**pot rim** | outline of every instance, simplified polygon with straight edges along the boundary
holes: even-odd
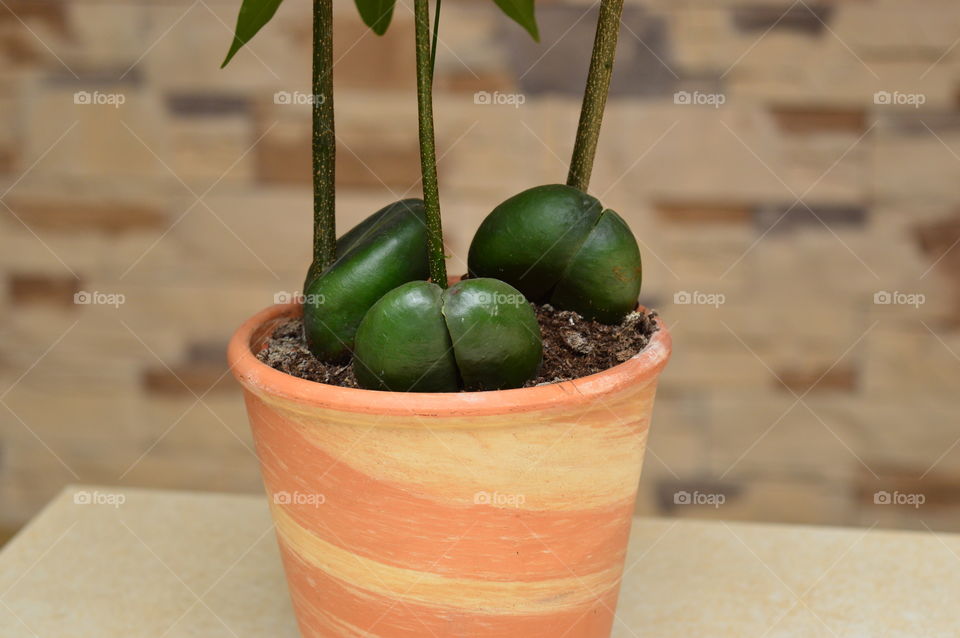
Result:
[[[601,372],[576,379],[532,387],[503,390],[445,393],[410,393],[348,388],[301,379],[275,369],[258,360],[252,350],[254,340],[262,337],[262,328],[269,322],[302,313],[300,303],[271,305],[252,316],[239,327],[229,342],[227,356],[230,369],[236,379],[248,390],[260,396],[276,397],[307,406],[343,411],[389,415],[440,416],[489,415],[569,406],[600,399],[628,385],[653,382],[667,363],[672,347],[671,335],[660,317],[656,318],[658,328],[645,348],[625,362]]]

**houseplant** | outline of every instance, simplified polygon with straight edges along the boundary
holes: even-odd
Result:
[[[595,638],[609,635],[658,376],[669,356],[670,337],[662,325],[641,353],[608,370],[573,380],[523,388],[488,391],[411,392],[367,390],[313,382],[279,372],[256,358],[278,325],[308,309],[290,304],[268,308],[247,321],[232,337],[228,354],[232,370],[241,382],[297,618],[303,636],[499,636]],[[427,0],[414,1],[424,202],[399,203],[401,213],[385,213],[341,238],[339,248],[333,234],[333,99],[321,86],[331,77],[331,3],[315,0],[315,92],[327,95],[320,110],[314,103],[315,197],[315,256],[306,280],[308,292],[319,278],[331,277],[329,292],[335,296],[358,281],[323,274],[338,271],[337,259],[358,249],[373,255],[425,245],[419,272],[405,285],[419,294],[426,308],[435,308],[436,292],[424,281],[429,274],[435,285],[446,284],[442,253],[429,94],[432,72]],[[582,116],[575,166],[589,167],[584,154],[591,154],[608,79],[619,16],[619,1],[604,0],[588,85],[585,101],[593,112],[585,134]],[[241,45],[271,16],[279,1],[245,0],[236,32]],[[392,2],[358,2],[363,18],[380,33]],[[367,316],[390,294],[404,299],[407,289],[386,289],[356,325],[359,351]],[[410,232],[394,236],[380,225],[385,217]],[[388,287],[374,267],[366,270],[377,286]],[[347,317],[328,331],[348,330],[355,320]],[[425,221],[426,235],[414,233],[416,219]],[[388,308],[376,316],[387,322],[393,315]]]

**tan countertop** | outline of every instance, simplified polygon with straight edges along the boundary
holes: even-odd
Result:
[[[297,634],[266,506],[263,497],[71,486],[0,552],[0,638],[188,638],[295,638]],[[905,637],[960,636],[960,535],[648,519],[635,520],[614,637],[780,637],[784,636]]]

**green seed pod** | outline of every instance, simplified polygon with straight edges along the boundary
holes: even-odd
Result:
[[[387,292],[406,282],[425,279],[428,275],[424,203],[417,198],[395,202],[374,213],[341,237],[337,243],[337,257],[333,265],[317,274],[312,266],[304,287],[304,326],[308,346],[315,356],[324,361],[344,360],[352,349],[357,328],[369,308]]]
[[[424,281],[414,281],[402,285],[388,292],[370,308],[357,330],[354,363],[354,371],[360,386],[370,389],[421,392],[452,392],[458,390],[458,373],[451,340],[441,311],[443,291],[438,285]]]
[[[535,302],[552,304],[557,308],[576,311],[586,318],[607,323],[617,323],[636,306],[642,279],[641,256],[636,240],[624,220],[612,210],[604,210],[599,201],[577,189],[562,184],[533,187],[510,198],[495,208],[482,223],[471,244],[468,257],[470,276],[499,278],[517,288]]]
[[[519,387],[535,376],[542,358],[542,345],[538,323],[530,303],[518,290],[500,281],[489,279],[464,280],[444,291],[436,284],[425,282],[411,282],[389,292],[370,308],[356,334],[353,369],[359,384],[368,389],[399,391],[446,392],[461,388],[473,391]]]

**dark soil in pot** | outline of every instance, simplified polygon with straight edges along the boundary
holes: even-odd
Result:
[[[632,312],[619,325],[608,325],[586,320],[577,313],[557,310],[548,305],[536,306],[536,312],[542,335],[544,355],[539,375],[527,383],[526,387],[575,379],[597,373],[624,362],[645,348],[656,330],[655,311]],[[303,324],[301,318],[292,318],[278,326],[262,351],[257,354],[258,359],[280,371],[304,379],[344,387],[357,387],[350,362],[343,364],[329,364],[316,359],[307,348],[303,333]]]

